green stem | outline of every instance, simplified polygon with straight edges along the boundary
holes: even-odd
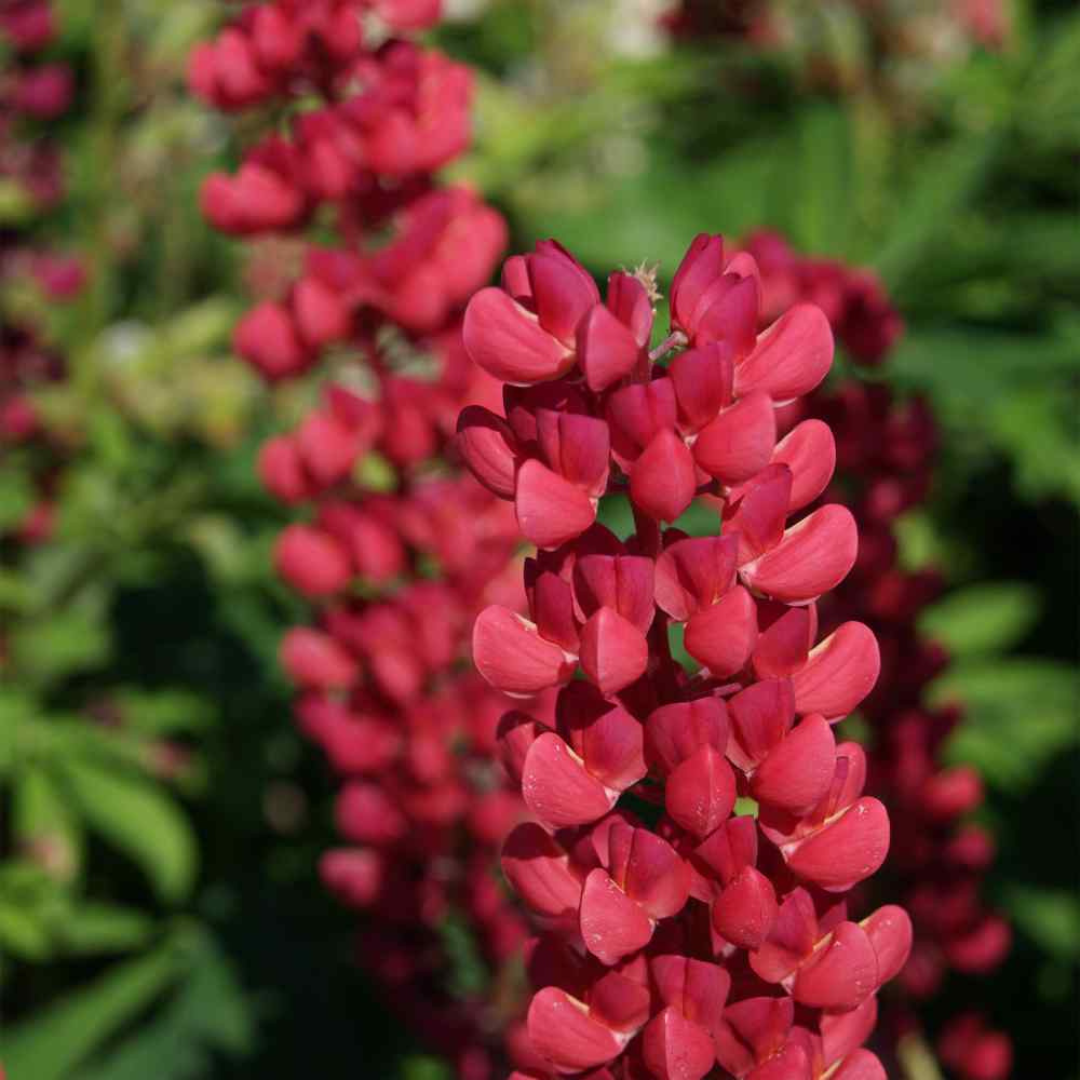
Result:
[[[89,150],[94,174],[90,187],[88,215],[90,223],[89,281],[85,303],[82,340],[87,358],[80,366],[78,377],[88,390],[95,381],[94,345],[109,319],[115,269],[110,234],[110,210],[119,170],[119,130],[128,99],[128,85],[124,74],[126,66],[127,29],[122,0],[99,0],[99,10],[95,22],[93,77],[93,102]]]

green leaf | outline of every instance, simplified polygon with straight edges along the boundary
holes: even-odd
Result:
[[[124,725],[144,735],[159,736],[202,732],[212,725],[214,709],[208,700],[188,690],[176,689],[148,691],[133,687],[125,687],[116,691],[111,695],[123,718]]]
[[[12,1080],[65,1080],[76,1066],[119,1029],[149,1006],[177,977],[182,969],[182,955],[174,943],[170,942],[150,954],[114,967],[86,988],[70,993],[28,1020],[5,1033],[3,1055],[8,1077]]]
[[[47,923],[40,911],[28,908],[22,901],[11,900],[0,892],[0,954],[10,954],[29,961],[39,961],[47,958],[51,951],[51,940]]]
[[[893,214],[894,226],[875,261],[876,268],[893,293],[933,255],[933,249],[952,224],[956,214],[974,198],[997,155],[1002,142],[996,134],[978,133],[948,143],[935,151],[927,152],[915,179]]]
[[[402,1080],[452,1080],[452,1071],[446,1062],[441,1059],[427,1056],[411,1056],[403,1060],[401,1075]]]
[[[228,961],[209,936],[200,936],[200,942],[191,959],[191,972],[177,992],[153,1019],[142,1025],[116,1047],[77,1072],[72,1080],[145,1080],[148,1076],[160,1080],[199,1080],[214,1073],[213,1053],[240,1055],[250,1051],[253,1039],[252,1007]]]
[[[1038,593],[1034,586],[1023,583],[994,582],[976,585],[954,592],[930,608],[920,620],[920,630],[945,644],[953,655],[964,657],[1008,650],[1020,642],[1036,622],[1040,606]]]
[[[197,868],[198,848],[192,828],[178,804],[164,788],[124,770],[90,760],[64,760],[61,764],[66,784],[88,825],[114,846],[128,855],[144,872],[161,900],[175,904],[188,896],[194,883]]]
[[[15,834],[22,848],[37,851],[39,860],[47,862],[59,879],[69,881],[79,874],[83,861],[84,847],[82,831],[62,788],[47,771],[31,764],[19,771],[14,790],[14,806],[13,821]]]
[[[70,610],[50,612],[46,617],[22,624],[12,636],[12,650],[16,667],[37,681],[49,682],[104,663],[110,654],[111,644],[107,629],[97,612]]]
[[[1070,892],[1023,886],[1008,888],[1006,895],[1006,906],[1015,924],[1045,951],[1056,958],[1075,962],[1080,959],[1080,898]]]
[[[55,931],[58,948],[68,955],[88,955],[129,951],[144,946],[155,930],[154,920],[145,913],[136,909],[107,904],[76,900],[60,921]]]
[[[440,923],[439,934],[451,968],[450,983],[452,993],[458,997],[473,997],[483,994],[489,979],[489,974],[478,946],[468,924],[458,915],[451,913]]]
[[[0,534],[5,532],[20,524],[34,504],[34,491],[27,474],[13,467],[5,467],[0,472]]]
[[[835,106],[821,104],[804,109],[798,129],[800,197],[794,201],[796,217],[793,239],[800,249],[818,254],[840,254],[845,249],[845,234],[851,218],[852,178],[852,156],[851,137],[845,113]]]
[[[1075,718],[1075,705],[1080,687],[1076,672],[1069,665],[1048,660],[1022,659],[1006,660],[974,659],[954,665],[932,685],[930,698],[934,705],[955,700],[966,708],[966,719],[947,745],[947,758],[952,762],[969,762],[978,766],[990,784],[1017,794],[1036,781],[1042,769],[1054,756],[1080,741]]]

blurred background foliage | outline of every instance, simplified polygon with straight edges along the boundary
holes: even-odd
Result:
[[[77,107],[49,131],[65,148],[69,194],[61,209],[37,223],[10,187],[0,190],[0,225],[42,234],[86,259],[92,284],[78,303],[59,308],[14,285],[0,296],[4,321],[29,319],[67,356],[69,376],[36,396],[66,455],[54,540],[33,550],[0,539],[0,607],[7,647],[0,666],[0,933],[3,1059],[12,1080],[357,1075],[432,1080],[447,1074],[387,1021],[350,965],[350,920],[321,895],[312,868],[330,833],[329,785],[288,721],[288,689],[276,666],[276,644],[297,603],[273,580],[267,556],[282,513],[258,488],[251,465],[260,439],[283,425],[309,387],[269,392],[229,355],[229,333],[256,265],[201,224],[198,181],[237,153],[228,128],[185,95],[185,55],[225,14],[203,0],[62,0],[62,35],[51,49],[77,71]],[[478,68],[478,142],[455,174],[482,188],[509,217],[515,250],[553,234],[596,270],[657,260],[667,276],[694,232],[778,229],[799,249],[876,268],[906,319],[906,335],[880,379],[930,396],[945,431],[933,499],[902,523],[905,561],[942,567],[952,588],[925,621],[956,659],[932,693],[965,701],[969,718],[948,753],[982,768],[991,792],[984,812],[1001,845],[991,893],[1015,921],[1018,945],[990,993],[1018,1046],[1018,1076],[1075,1077],[1080,908],[1077,889],[1077,559],[1080,512],[1080,216],[1080,16],[1073,3],[1016,2],[1003,48],[883,49],[848,3],[792,4],[798,30],[789,46],[758,50],[735,38],[671,43],[650,0],[459,0],[437,43]],[[32,454],[5,450],[0,465],[0,536],[27,513]],[[913,1063],[910,1080],[930,1080],[934,1065]]]

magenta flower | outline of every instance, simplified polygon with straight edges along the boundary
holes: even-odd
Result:
[[[832,728],[872,691],[881,660],[869,629],[851,622],[819,641],[817,603],[851,573],[859,553],[855,519],[842,506],[814,506],[832,479],[837,447],[826,423],[807,419],[782,438],[779,409],[817,387],[832,361],[832,334],[821,311],[797,305],[759,335],[760,280],[752,257],[727,258],[719,236],[695,239],[672,284],[672,334],[651,354],[651,300],[639,280],[613,274],[605,302],[579,263],[553,241],[507,263],[500,288],[481,291],[465,313],[465,344],[475,362],[504,383],[504,411],[466,408],[458,422],[458,450],[480,484],[513,504],[520,533],[540,549],[524,568],[528,614],[489,606],[473,629],[473,661],[492,686],[519,695],[560,686],[554,728],[522,710],[507,714],[499,726],[500,756],[537,821],[517,827],[504,846],[503,871],[544,932],[529,965],[537,991],[528,1010],[527,1041],[514,1044],[520,1077],[596,1071],[589,1076],[703,1080],[718,1064],[737,1077],[883,1076],[878,1059],[859,1048],[874,1026],[876,990],[900,971],[911,949],[911,924],[903,910],[889,906],[860,921],[849,918],[845,894],[880,868],[889,846],[889,821],[882,803],[863,794],[867,766],[860,746],[836,741]],[[614,489],[629,495],[637,532],[624,543],[595,521],[597,505]],[[720,513],[723,535],[691,539],[676,526],[681,514],[700,497]],[[690,676],[671,660],[667,630],[676,624],[700,670]],[[630,810],[630,798],[663,811],[652,825]],[[739,795],[755,800],[755,816],[735,812]]]

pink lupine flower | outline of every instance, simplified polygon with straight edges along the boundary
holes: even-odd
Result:
[[[889,821],[881,802],[863,794],[867,766],[860,746],[837,741],[832,728],[871,692],[880,666],[877,644],[869,629],[853,621],[821,639],[816,606],[854,569],[858,552],[856,519],[842,506],[815,504],[831,482],[837,447],[827,424],[807,419],[785,434],[790,401],[815,390],[830,366],[833,336],[823,313],[799,304],[759,335],[760,278],[752,257],[726,258],[720,237],[701,236],[692,245],[672,285],[672,334],[658,352],[676,350],[663,368],[647,353],[652,309],[640,283],[614,274],[606,301],[573,257],[551,242],[507,263],[500,288],[479,293],[465,315],[465,345],[475,361],[506,383],[503,412],[466,408],[458,421],[458,448],[465,463],[491,494],[514,503],[521,534],[541,549],[524,567],[528,615],[490,606],[475,621],[472,656],[493,686],[520,694],[559,686],[554,729],[523,710],[506,714],[499,726],[500,756],[538,822],[518,826],[504,845],[503,872],[546,933],[529,964],[535,986],[518,1076],[541,1077],[596,1069],[592,1076],[702,1080],[719,1064],[736,1077],[882,1076],[880,1062],[859,1047],[874,1026],[876,990],[901,970],[913,945],[909,917],[892,905],[859,922],[848,917],[845,894],[880,868],[889,845]],[[595,522],[595,506],[615,486],[629,494],[637,532],[624,544]],[[669,524],[702,495],[721,512],[723,536],[692,538]],[[670,659],[667,630],[681,623],[686,651],[703,666],[692,678]],[[630,795],[664,810],[656,825],[646,825],[625,806]],[[757,818],[734,812],[739,794],[755,800]]]

